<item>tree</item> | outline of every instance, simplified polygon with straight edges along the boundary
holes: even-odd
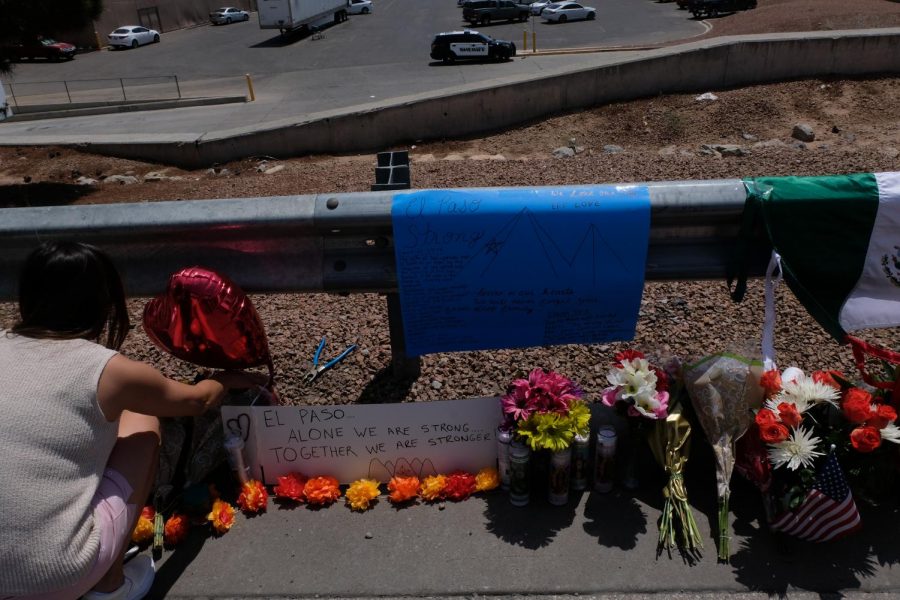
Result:
[[[11,57],[2,47],[24,36],[44,34],[61,30],[74,30],[89,24],[103,12],[103,0],[0,0],[0,73],[7,73],[12,69]]]

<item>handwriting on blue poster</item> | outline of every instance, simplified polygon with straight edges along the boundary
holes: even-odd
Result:
[[[634,335],[643,287],[650,218],[649,190],[638,186],[577,186],[553,188],[425,191],[394,196],[392,215],[401,307],[408,354],[414,356],[428,353],[628,340]]]

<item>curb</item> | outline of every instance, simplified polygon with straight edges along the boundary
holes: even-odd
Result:
[[[539,50],[530,52],[524,51],[516,57],[526,58],[529,56],[542,56],[559,55],[582,54],[610,52],[645,51],[658,49],[662,46],[655,45],[653,46],[626,46],[618,47],[614,46],[604,47],[567,48],[544,50]]]

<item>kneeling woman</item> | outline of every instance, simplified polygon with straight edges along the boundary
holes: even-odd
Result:
[[[4,489],[0,497],[0,599],[138,599],[148,593],[154,577],[153,562],[145,555],[123,565],[123,557],[140,510],[150,494],[158,459],[159,417],[195,415],[219,405],[227,390],[260,383],[250,375],[222,372],[193,386],[170,380],[148,364],[131,360],[117,353],[130,328],[122,282],[110,258],[94,247],[70,242],[44,244],[28,256],[19,280],[19,320],[10,330],[0,330],[0,474]]]

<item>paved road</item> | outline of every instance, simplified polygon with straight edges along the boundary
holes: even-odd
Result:
[[[250,127],[273,128],[353,107],[361,108],[372,107],[401,98],[412,98],[419,94],[450,93],[493,85],[517,78],[542,77],[566,70],[592,67],[633,57],[633,53],[611,52],[561,56],[538,56],[523,58],[507,63],[479,63],[458,67],[438,67],[426,70],[421,76],[407,77],[399,84],[397,72],[403,70],[402,65],[387,65],[375,67],[341,67],[308,72],[297,78],[297,72],[255,78],[257,102],[167,110],[119,113],[90,116],[0,123],[0,142],[38,144],[97,142],[131,142],[138,136],[143,141],[184,141],[192,143],[200,134]],[[246,94],[243,79],[203,81],[199,93]],[[192,84],[183,84],[182,89],[190,89]]]

